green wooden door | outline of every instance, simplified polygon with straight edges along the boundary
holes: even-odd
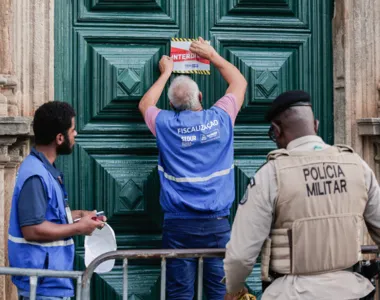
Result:
[[[162,215],[159,204],[159,181],[157,175],[157,152],[155,140],[146,127],[137,107],[141,97],[159,76],[157,64],[162,55],[169,53],[171,37],[195,38],[199,36],[209,39],[219,53],[237,66],[245,76],[249,84],[244,105],[237,119],[235,130],[236,200],[241,198],[249,178],[264,161],[266,153],[276,146],[267,139],[268,124],[264,123],[264,115],[270,104],[279,93],[291,89],[305,89],[311,93],[316,114],[321,121],[321,134],[328,143],[333,141],[331,20],[333,0],[55,0],[55,98],[70,102],[77,111],[78,136],[75,151],[71,156],[60,158],[60,165],[66,175],[71,204],[75,208],[105,210],[110,224],[115,230],[119,249],[160,248]],[[130,290],[132,299],[158,299],[159,283],[159,265],[154,262],[140,262],[130,268]],[[119,265],[112,273],[96,277],[93,286],[95,299],[121,299],[121,269]],[[211,76],[194,75],[204,96],[205,108],[210,107],[226,91],[226,83],[212,66]],[[83,238],[77,238],[77,267],[83,267]],[[258,265],[249,281],[250,287],[259,293]],[[169,109],[166,93],[157,104],[162,109]]]

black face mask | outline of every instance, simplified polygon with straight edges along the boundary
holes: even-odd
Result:
[[[271,140],[276,143],[276,137],[274,131],[274,127],[275,126],[271,125],[268,131],[268,135]]]
[[[64,137],[64,141],[61,145],[57,146],[56,150],[58,155],[67,155],[71,154],[73,150],[73,146],[70,143],[70,141],[67,133],[66,131],[63,135]]]
[[[275,143],[276,143],[276,144],[279,149],[284,147],[278,143],[280,142],[278,141],[274,132],[274,127],[275,126],[271,125],[268,131],[268,135],[271,140]],[[278,127],[282,126],[279,124],[277,124]]]

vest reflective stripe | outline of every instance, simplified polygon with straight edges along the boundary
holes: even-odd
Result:
[[[26,244],[35,245],[43,247],[54,247],[65,246],[69,246],[74,244],[74,240],[72,238],[68,240],[57,241],[53,242],[42,243],[34,242],[27,241],[26,239],[12,236],[13,235],[8,235],[8,239],[11,241],[15,243],[22,244]]]
[[[165,178],[172,181],[179,182],[193,182],[191,183],[198,182],[204,182],[216,177],[224,176],[229,174],[234,167],[234,165],[233,164],[230,168],[215,172],[208,176],[204,177],[175,177],[166,173],[162,166],[158,165],[158,170],[164,173]]]

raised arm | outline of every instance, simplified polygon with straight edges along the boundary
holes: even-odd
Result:
[[[145,114],[149,107],[156,105],[164,89],[166,84],[170,77],[173,69],[173,59],[167,56],[163,56],[159,63],[159,67],[161,74],[157,81],[153,84],[151,88],[148,90],[140,101],[139,106],[139,110],[145,119]]]
[[[198,55],[203,58],[208,59],[218,69],[222,76],[227,82],[229,86],[227,90],[226,89],[226,94],[232,93],[236,98],[236,103],[239,110],[244,102],[245,91],[246,93],[247,82],[244,77],[237,68],[222,57],[218,54],[214,48],[201,38],[199,40],[195,41],[191,44],[190,51]]]

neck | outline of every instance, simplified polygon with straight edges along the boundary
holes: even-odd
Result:
[[[51,146],[52,145],[36,145],[35,148],[37,151],[43,153],[49,162],[52,164],[54,163],[57,157],[57,155],[56,148]]]
[[[194,110],[193,108],[193,111],[202,111],[203,109],[202,105],[197,106]]]
[[[290,142],[291,143],[293,141],[306,136],[316,136],[316,133],[314,132],[309,132],[305,133],[300,133],[296,134],[298,133],[293,134],[286,139],[286,144],[284,148],[286,149]]]
[[[317,134],[314,132],[310,132],[308,133],[307,133],[296,135],[293,137],[293,140],[307,136],[314,136]]]

